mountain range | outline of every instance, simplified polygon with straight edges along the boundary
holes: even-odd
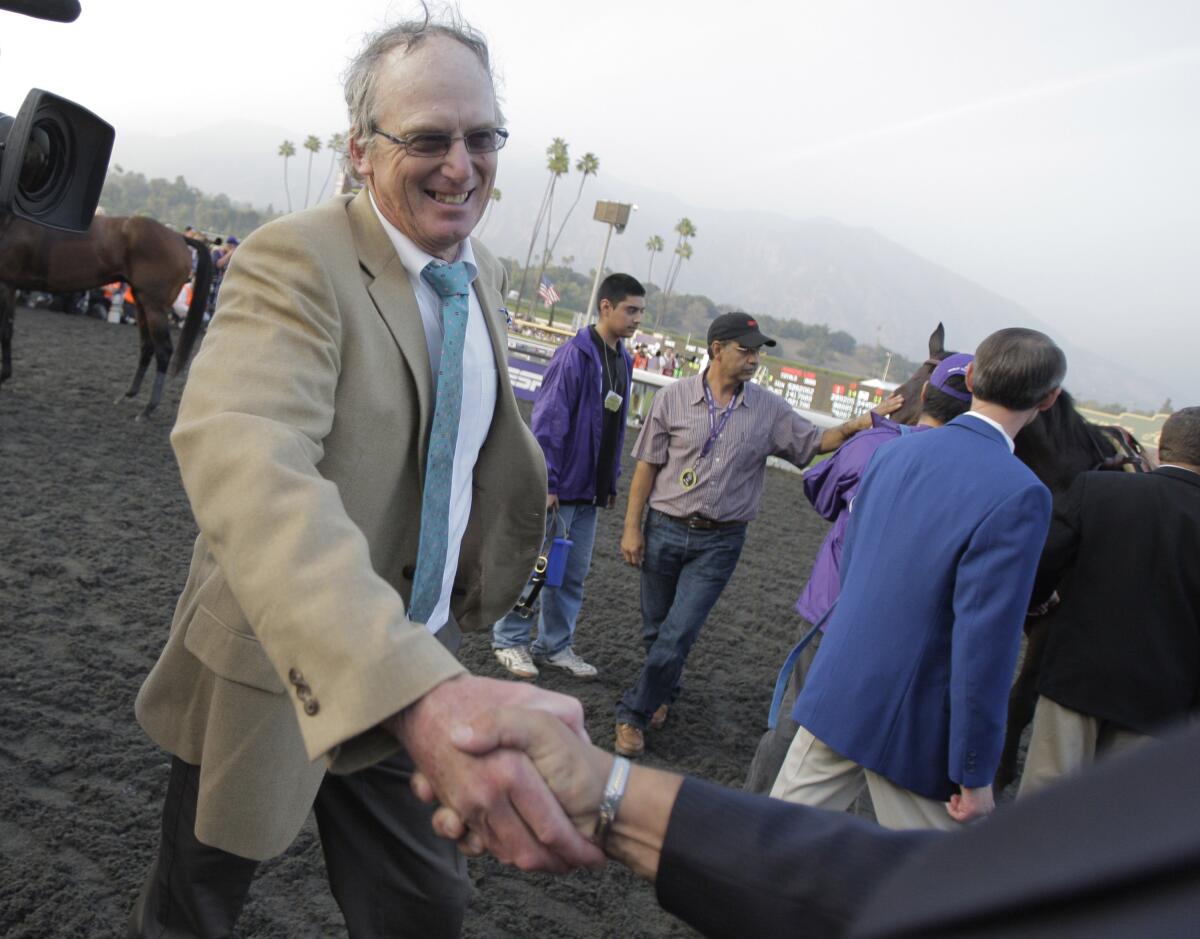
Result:
[[[969,350],[993,329],[1020,324],[1048,332],[1063,346],[1069,358],[1068,386],[1078,397],[1154,409],[1168,396],[1183,397],[1160,379],[1151,380],[1086,349],[1086,336],[1064,335],[1015,302],[903,247],[871,228],[849,226],[828,218],[793,218],[771,213],[704,208],[702,198],[687,203],[668,192],[669,179],[658,189],[606,177],[602,161],[599,176],[588,179],[555,252],[558,261],[585,273],[598,265],[608,227],[591,219],[598,198],[637,204],[626,231],[611,238],[605,267],[646,279],[651,259],[645,243],[655,233],[663,238],[667,249],[653,258],[653,281],[661,284],[675,241],[673,225],[685,215],[695,224],[694,255],[679,274],[675,292],[696,293],[755,312],[827,325],[847,331],[862,343],[878,342],[918,361],[925,357],[927,337],[939,321],[945,323],[948,347]],[[168,137],[130,136],[118,138],[113,162],[154,177],[183,175],[191,185],[259,206],[286,207],[281,158],[275,154],[282,139],[302,140],[303,135],[260,125],[228,124]],[[523,260],[548,176],[537,157],[505,152],[497,182],[503,196],[477,232],[496,254]],[[579,190],[580,176],[574,170],[558,182],[552,226],[554,231]],[[307,155],[303,149],[288,163],[293,207],[303,205]],[[313,159],[310,196],[313,201],[330,165],[328,150]],[[714,180],[714,192],[726,183]]]

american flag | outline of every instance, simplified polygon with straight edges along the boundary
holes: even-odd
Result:
[[[549,279],[544,275],[542,275],[538,290],[538,294],[542,299],[546,308],[550,308],[560,300],[560,296]]]

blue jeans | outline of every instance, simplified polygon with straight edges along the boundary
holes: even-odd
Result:
[[[616,721],[645,729],[658,706],[677,699],[684,663],[708,615],[736,567],[746,535],[746,525],[707,530],[691,529],[650,509],[644,528],[645,550],[641,576],[642,638],[648,656],[636,684],[625,692],[616,707]]]
[[[552,655],[572,645],[577,618],[583,599],[583,585],[590,567],[599,510],[595,504],[560,505],[554,535],[560,536],[565,528],[568,537],[573,543],[568,553],[562,585],[558,587],[544,586],[539,597],[538,637],[532,644],[532,651],[540,655]],[[532,620],[511,612],[493,626],[493,648],[506,648],[530,644]]]

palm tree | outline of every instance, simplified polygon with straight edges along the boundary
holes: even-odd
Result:
[[[575,165],[575,169],[582,174],[576,197],[565,215],[553,240],[550,244],[549,251],[552,256],[569,218],[581,200],[583,188],[589,176],[598,174],[599,161],[595,155],[589,152],[585,154]],[[542,266],[545,267],[545,258]]]
[[[342,133],[333,133],[325,144],[330,153],[330,161],[326,176],[317,198],[318,203],[323,199],[326,189],[330,182],[336,163],[344,156],[346,149],[346,135]]]
[[[482,224],[477,234],[480,236],[490,220],[491,215],[495,204],[502,200],[502,191],[498,188],[494,187],[490,196],[488,208],[485,213]]]
[[[295,155],[296,151],[294,144],[290,141],[286,140],[279,146],[278,155],[283,157],[285,192],[287,199],[287,211],[290,213],[292,209],[287,171],[287,162],[289,158]]]
[[[516,308],[519,309],[536,240],[544,220],[549,227],[549,209],[552,204],[554,191],[558,178],[569,172],[570,167],[567,142],[556,136],[546,151],[548,157],[547,166],[550,173],[550,178],[535,220],[535,224],[528,249],[526,261],[522,269],[522,276],[518,292]]]
[[[576,170],[582,174],[581,181],[574,201],[569,208],[562,221],[552,241],[550,241],[543,255],[538,281],[540,283],[549,261],[554,255],[555,249],[570,216],[580,201],[583,189],[589,175],[597,175],[599,163],[597,157],[589,151],[575,165]],[[550,232],[547,227],[547,237]]]
[[[304,207],[307,208],[309,203],[312,161],[316,153],[320,151],[322,145],[320,139],[315,135],[308,135],[303,144],[304,149],[309,150],[309,155],[306,174],[306,183]]]
[[[651,280],[653,266],[656,254],[664,250],[665,244],[661,236],[653,235],[648,240],[645,246],[648,251],[650,256],[647,276],[645,285],[648,290]]]
[[[657,323],[664,324],[671,292],[678,275],[682,261],[689,259],[692,255],[692,249],[688,241],[697,234],[697,230],[692,222],[686,217],[682,217],[674,228],[677,235],[677,241],[674,251],[674,255],[668,267],[668,274],[664,280],[663,301]]]

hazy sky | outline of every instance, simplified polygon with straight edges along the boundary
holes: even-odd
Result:
[[[600,197],[605,174],[671,192],[695,207],[748,207],[868,226],[1016,301],[1105,355],[1134,355],[1143,372],[1160,364],[1200,402],[1200,238],[1200,3],[1090,0],[870,2],[619,0],[591,4],[543,0],[463,0],[462,10],[489,37],[495,52],[512,140],[508,156],[537,157],[556,134],[601,158]],[[14,113],[29,86],[45,87],[85,104],[128,133],[163,133],[238,118],[325,136],[346,123],[337,77],[365,31],[413,9],[410,4],[346,0],[326,5],[257,0],[199,4],[155,0],[83,0],[83,16],[69,27],[0,13],[0,110]]]

